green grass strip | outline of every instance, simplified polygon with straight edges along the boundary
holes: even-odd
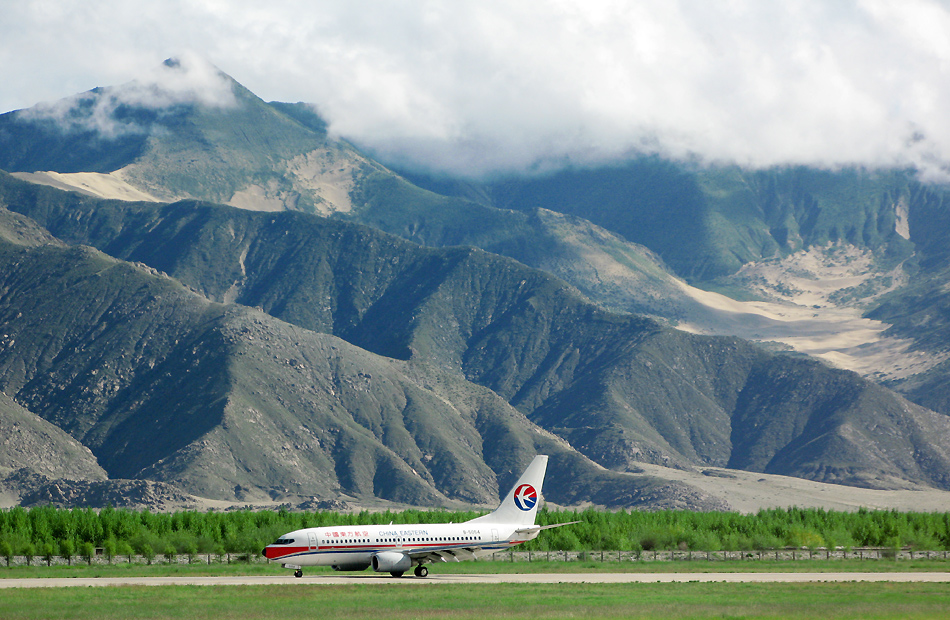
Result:
[[[950,611],[950,584],[909,583],[824,583],[790,584],[659,583],[655,584],[509,584],[491,585],[473,584],[310,586],[244,586],[210,587],[193,586],[77,588],[4,591],[0,601],[0,616],[6,620],[28,620],[52,618],[84,620],[192,618],[206,620],[222,618],[267,619],[325,618],[344,617],[349,619],[470,618],[812,618],[827,620],[842,618],[947,618]]]

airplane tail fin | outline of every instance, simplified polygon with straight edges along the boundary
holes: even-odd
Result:
[[[473,519],[468,522],[497,523],[524,525],[534,525],[536,515],[540,502],[542,485],[545,474],[548,459],[547,455],[538,455],[532,461],[496,510],[489,514]]]

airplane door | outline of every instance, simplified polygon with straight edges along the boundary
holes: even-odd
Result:
[[[309,541],[309,545],[311,550],[315,550],[317,547],[317,538],[315,533],[313,532],[309,532],[308,535]]]
[[[499,539],[498,530],[496,529],[492,529],[491,531],[492,541],[496,543]]]

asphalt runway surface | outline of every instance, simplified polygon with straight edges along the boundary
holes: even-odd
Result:
[[[832,582],[880,582],[907,583],[911,582],[950,583],[950,572],[858,573],[771,573],[635,573],[501,574],[453,574],[441,575],[432,573],[426,578],[405,577],[397,578],[373,573],[307,576],[298,579],[291,576],[187,577],[76,578],[46,578],[0,579],[0,588],[138,586],[187,585],[212,586],[245,585],[397,585],[534,583],[544,584],[567,583],[666,583],[679,582],[775,583]]]

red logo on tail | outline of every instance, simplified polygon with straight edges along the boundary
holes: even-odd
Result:
[[[514,493],[514,501],[516,505],[520,510],[525,511],[531,510],[537,504],[538,498],[537,493],[533,486],[529,484],[523,484],[516,489]]]

